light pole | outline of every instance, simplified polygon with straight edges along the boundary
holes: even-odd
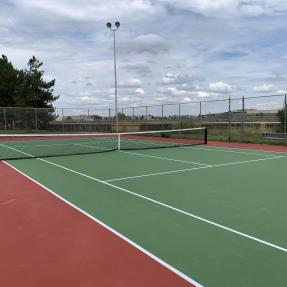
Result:
[[[120,22],[115,22],[114,24],[114,28],[113,26],[109,21],[106,25],[113,33],[114,55],[114,71],[115,89],[115,107],[116,125],[116,131],[119,132],[118,117],[118,108],[117,83],[117,73],[116,56],[116,36],[115,38],[116,33],[115,32],[119,29],[120,25]]]

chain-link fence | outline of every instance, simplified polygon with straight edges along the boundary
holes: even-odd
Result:
[[[206,126],[209,131],[209,139],[218,140],[248,142],[263,142],[263,138],[262,133],[273,132],[287,133],[287,128],[286,95],[273,95],[271,96],[249,97],[233,98],[218,100],[204,100],[195,102],[127,107],[122,107],[118,108],[119,130],[124,131],[150,130],[197,127],[200,126]],[[40,132],[62,131],[73,132],[110,132],[115,131],[115,108],[104,109],[88,108],[54,108],[48,109],[0,107],[0,129],[3,132],[21,132],[25,131]]]

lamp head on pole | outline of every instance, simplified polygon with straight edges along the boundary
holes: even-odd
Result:
[[[120,21],[119,23],[118,21],[114,23],[115,28],[113,28],[113,25],[109,22],[106,24],[107,28],[108,28],[112,31],[117,31],[118,30],[120,26]]]

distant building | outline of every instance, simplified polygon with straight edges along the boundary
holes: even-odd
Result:
[[[276,115],[278,113],[278,109],[268,110],[264,110],[250,109],[246,109],[245,112],[248,115]]]

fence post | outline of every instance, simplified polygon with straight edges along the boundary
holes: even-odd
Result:
[[[7,123],[6,112],[6,108],[4,108],[4,125],[6,131],[7,129]]]
[[[164,130],[164,105],[162,104],[161,108],[161,112],[162,126],[162,130]]]
[[[287,131],[287,94],[285,94],[284,103],[284,132],[286,135]]]
[[[199,119],[199,120],[201,124],[202,114],[202,101],[200,101],[200,106]]]
[[[284,101],[284,126],[285,140],[286,145],[287,143],[287,94],[285,94]]]
[[[146,106],[146,120],[148,120],[148,106]]]
[[[182,128],[181,127],[181,105],[179,102],[178,107],[178,129]]]
[[[112,132],[112,122],[111,113],[111,109],[109,108],[108,110],[109,120],[110,128]]]
[[[132,115],[133,113],[133,120],[135,116],[135,108],[133,106],[132,111],[133,109]]]
[[[241,142],[244,142],[245,140],[245,98],[243,95],[242,100],[242,110],[241,125]]]
[[[35,129],[38,130],[38,121],[37,112],[37,108],[34,108],[35,118]]]
[[[228,141],[231,142],[231,99],[229,96],[228,104],[229,108],[228,106]]]
[[[64,108],[62,108],[62,129],[64,132]]]

